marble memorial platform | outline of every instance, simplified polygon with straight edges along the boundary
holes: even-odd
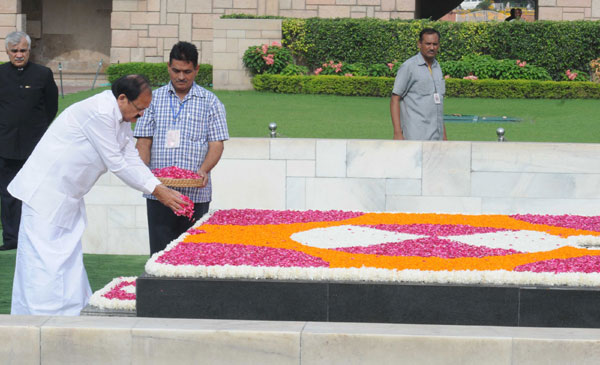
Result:
[[[226,142],[222,159],[213,171],[213,201],[210,209],[316,209],[323,210],[334,209],[376,212],[392,212],[486,214],[563,214],[600,215],[600,144],[432,141],[344,140],[270,138],[233,138]],[[86,197],[86,207],[89,224],[83,239],[84,253],[148,255],[148,234],[145,202],[140,193],[128,187],[112,174],[105,174]],[[240,176],[244,176],[244,183],[240,183]]]

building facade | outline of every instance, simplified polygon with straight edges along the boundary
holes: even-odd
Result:
[[[146,62],[164,62],[172,45],[179,40],[191,41],[198,46],[201,63],[212,63],[213,53],[214,21],[224,14],[240,13],[292,17],[350,17],[359,18],[363,17],[412,19],[422,0],[1,0],[0,5],[0,41],[11,31],[20,30],[28,32],[33,38],[32,60],[47,65],[56,71],[61,61],[65,73],[94,73],[102,59],[104,67],[110,63],[139,61]],[[551,20],[600,20],[600,0],[538,0],[537,19]],[[0,55],[0,61],[7,61],[7,56],[3,51]]]

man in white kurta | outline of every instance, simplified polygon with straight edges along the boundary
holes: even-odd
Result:
[[[44,135],[25,164],[8,188],[12,195],[23,201],[23,207],[10,314],[44,315],[78,315],[88,302],[91,292],[83,262],[81,239],[87,222],[83,197],[93,186],[100,176],[109,170],[131,187],[147,194],[153,194],[174,211],[184,204],[178,193],[162,185],[141,160],[136,150],[130,122],[136,121],[150,104],[151,92],[147,79],[137,75],[130,75],[113,82],[112,91],[106,91],[74,104],[61,113]]]

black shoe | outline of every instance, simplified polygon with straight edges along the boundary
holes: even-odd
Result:
[[[12,247],[4,245],[2,246],[0,246],[0,251],[5,251],[17,249],[16,245],[15,247]]]

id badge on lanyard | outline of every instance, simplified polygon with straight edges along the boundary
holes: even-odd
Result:
[[[175,113],[172,102],[172,98],[171,96],[170,101],[171,110],[173,115],[172,128],[167,131],[166,138],[166,143],[165,148],[179,148],[181,140],[181,133],[179,129],[174,128],[177,120],[180,114],[184,107],[185,103],[187,100],[180,104],[179,110]]]
[[[433,95],[435,105],[436,104],[441,104],[441,97],[439,93],[437,92],[437,88],[435,83],[435,79],[433,75],[433,71],[431,67],[429,65],[428,68],[434,87],[434,91],[435,91]]]
[[[166,138],[166,148],[178,148],[180,145],[180,130],[172,129],[167,131]]]

